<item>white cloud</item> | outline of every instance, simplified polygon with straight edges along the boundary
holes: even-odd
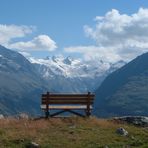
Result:
[[[43,50],[48,51],[52,51],[56,49],[57,47],[55,41],[52,40],[49,36],[45,35],[40,35],[36,37],[30,41],[26,42],[17,42],[10,45],[9,47],[15,49],[13,48],[21,50],[22,51],[45,51]]]
[[[36,27],[31,26],[27,26],[23,25],[19,26],[15,25],[6,25],[0,24],[0,44],[4,45],[8,45],[12,40],[12,39],[17,38],[24,37],[28,34],[32,33],[35,28]]]
[[[140,8],[138,12],[129,16],[125,14],[121,14],[116,10],[114,9],[106,14],[101,21],[99,20],[97,20],[96,27],[94,28],[88,27],[90,26],[85,26],[84,28],[87,35],[88,36],[95,40],[96,40],[97,44],[101,46],[120,46],[129,47],[131,43],[137,47],[139,47],[137,43],[138,42],[145,44],[146,41],[148,41],[148,9],[146,9]]]
[[[23,38],[23,37],[27,37],[28,34],[32,34],[36,28],[35,26],[30,26],[20,25],[22,26],[14,25],[6,25],[0,24],[0,44],[1,44],[5,46],[12,49],[18,49],[16,50],[25,52],[36,51],[52,51],[56,49],[57,47],[55,41],[54,41],[47,35],[38,35],[38,36],[33,38],[32,40],[25,42],[24,41],[14,42],[14,39]]]
[[[84,60],[89,61],[94,61],[100,59],[98,60],[102,60],[106,62],[113,62],[113,63],[117,61],[121,60],[120,56],[119,56],[113,52],[114,49],[109,48],[107,49],[111,51],[109,52],[103,47],[93,46],[94,45],[90,46],[82,46],[72,47],[68,47],[64,49],[66,52],[73,53],[75,52],[83,54],[84,58],[83,56]]]
[[[84,30],[87,36],[88,37],[96,41],[96,44],[93,49],[91,45],[91,47],[80,46],[82,47],[72,47],[64,49],[67,51],[82,53],[86,57],[90,57],[93,55],[96,57],[100,58],[100,57],[114,61],[121,59],[129,61],[130,60],[134,58],[138,55],[148,51],[148,9],[140,8],[137,13],[135,13],[131,15],[124,14],[120,14],[119,11],[114,9],[108,12],[103,16],[96,16],[95,21],[96,22],[95,27],[85,26],[84,25]]]

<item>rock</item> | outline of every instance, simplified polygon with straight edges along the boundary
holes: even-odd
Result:
[[[129,137],[133,140],[135,140],[135,137],[133,136]]]
[[[0,119],[4,119],[4,115],[0,114]]]
[[[34,148],[38,148],[39,146],[40,145],[34,142],[31,142],[32,147]]]
[[[29,119],[29,117],[26,113],[22,113],[20,114],[19,114],[18,118],[21,119]]]
[[[118,117],[112,118],[117,121],[121,121],[125,122],[139,126],[144,127],[148,127],[148,117],[142,116],[126,116],[122,117]]]
[[[25,147],[28,148],[39,148],[39,144],[35,143],[36,142],[32,142],[30,143]]]
[[[76,125],[72,125],[68,127],[71,129],[75,129],[76,127]]]
[[[128,131],[127,131],[123,128],[121,127],[117,129],[116,132],[116,133],[121,135],[126,136],[128,135]]]

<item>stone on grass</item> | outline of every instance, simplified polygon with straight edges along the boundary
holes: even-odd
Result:
[[[29,119],[29,116],[25,113],[20,113],[19,115],[19,119]]]
[[[0,114],[0,119],[4,119],[4,115],[2,114]]]
[[[39,146],[40,145],[34,142],[31,142],[31,145],[35,147],[33,148],[38,148]]]
[[[76,127],[76,125],[72,125],[68,127],[71,129],[75,129]]]
[[[116,121],[126,122],[132,124],[143,127],[148,127],[148,117],[144,116],[125,116],[121,117],[114,117],[113,119]]]
[[[128,135],[128,131],[127,131],[123,128],[121,127],[117,129],[116,132],[118,134],[123,136],[127,136]]]

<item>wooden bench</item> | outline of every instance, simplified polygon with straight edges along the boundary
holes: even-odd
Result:
[[[91,114],[92,107],[95,95],[89,92],[86,94],[54,94],[47,92],[46,94],[42,94],[41,105],[41,110],[42,108],[45,112],[45,114],[46,118],[51,117],[53,117],[65,112],[69,112],[79,116],[86,117],[84,116],[88,116],[88,118]],[[85,115],[82,115],[84,114],[77,112],[79,111],[85,111]],[[55,110],[56,112],[51,114],[50,110]]]

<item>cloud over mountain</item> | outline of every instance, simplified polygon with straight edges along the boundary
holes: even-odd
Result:
[[[76,52],[84,54],[85,57],[91,57],[92,55],[99,58],[106,59],[112,61],[123,60],[123,59],[128,61],[136,57],[136,56],[148,51],[148,9],[140,8],[137,13],[136,13],[129,15],[125,14],[121,14],[118,10],[114,9],[108,12],[103,16],[96,16],[95,21],[95,26],[93,27],[85,25],[84,30],[86,34],[86,36],[90,38],[96,42],[96,45],[87,46],[69,47],[65,49],[68,52]]]
[[[35,28],[36,27],[31,26],[19,25],[21,26],[15,25],[6,25],[0,24],[0,44],[6,45],[12,41],[12,39],[17,38],[25,37],[26,35],[32,33]]]
[[[52,51],[56,49],[57,47],[56,42],[51,39],[48,35],[42,34],[35,37],[29,41],[16,41],[14,43],[14,39],[19,39],[21,38],[23,40],[23,38],[27,37],[28,34],[32,34],[35,31],[36,27],[34,26],[30,26],[20,25],[22,26],[16,25],[6,25],[0,24],[0,44],[4,45],[12,49],[17,49],[17,50],[26,52],[33,51]]]
[[[44,51],[42,50],[52,51],[57,48],[55,41],[52,40],[49,36],[45,35],[40,35],[36,37],[30,41],[24,42],[17,42],[10,45],[11,48],[15,48],[23,51],[32,51],[30,50],[35,51]]]

